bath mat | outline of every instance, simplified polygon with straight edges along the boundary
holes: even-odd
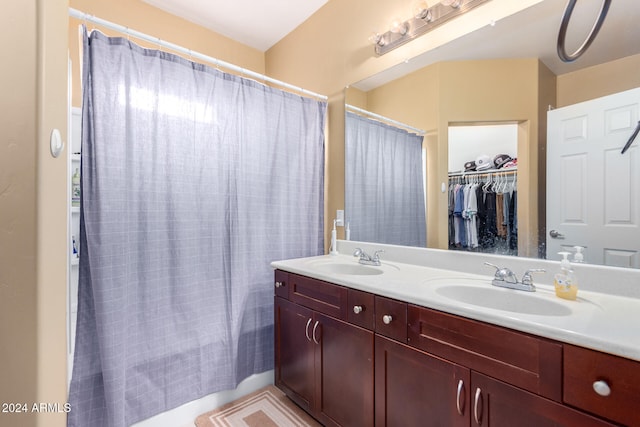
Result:
[[[281,391],[272,384],[249,395],[225,405],[213,411],[198,416],[195,422],[196,427],[320,427],[321,425],[312,418],[294,403]]]

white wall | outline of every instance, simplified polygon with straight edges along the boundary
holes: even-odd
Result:
[[[464,164],[469,161],[475,161],[478,156],[486,154],[492,158],[499,154],[507,154],[513,158],[517,158],[517,124],[501,124],[497,125],[449,126],[448,131],[449,155],[448,170],[450,172],[464,171]]]

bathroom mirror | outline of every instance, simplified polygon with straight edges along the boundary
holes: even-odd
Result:
[[[539,3],[433,50],[417,56],[375,75],[352,84],[346,90],[346,103],[424,131],[426,214],[426,247],[448,248],[448,201],[445,188],[448,183],[448,129],[452,126],[489,125],[510,123],[517,125],[518,244],[518,256],[557,258],[556,252],[547,254],[546,241],[554,226],[546,223],[547,211],[547,188],[558,184],[558,180],[547,181],[547,111],[627,90],[640,86],[640,10],[634,0],[617,0],[611,4],[606,20],[594,42],[582,57],[571,63],[561,62],[556,51],[558,30],[566,2],[557,0],[544,0]],[[567,36],[567,50],[572,52],[579,46],[595,20],[601,7],[601,1],[577,2]],[[628,259],[628,265],[617,262],[595,262],[611,265],[638,268],[640,260],[636,254]],[[359,218],[352,218],[345,207],[353,238]],[[567,240],[563,247],[571,248],[574,243]],[[630,205],[639,206],[640,200],[632,200]],[[345,161],[346,175],[352,165]],[[640,119],[636,111],[633,126]],[[586,262],[591,262],[587,248]]]

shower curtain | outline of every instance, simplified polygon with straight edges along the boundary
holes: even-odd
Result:
[[[422,137],[380,122],[347,112],[345,128],[345,217],[349,222],[351,240],[422,247],[426,247],[426,226],[424,180],[422,160]]]
[[[110,38],[94,30],[84,41],[81,209],[81,252],[76,350],[70,392],[68,426],[125,426],[216,391],[231,389],[247,376],[273,368],[273,272],[269,264],[272,260],[323,254],[323,208],[324,126],[326,103],[297,96],[159,51],[144,49],[122,38]]]

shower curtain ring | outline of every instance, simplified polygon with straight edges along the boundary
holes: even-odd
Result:
[[[578,49],[573,54],[567,54],[565,45],[566,43],[566,34],[573,10],[576,4],[577,0],[569,0],[565,9],[562,19],[557,41],[557,51],[558,55],[563,62],[572,62],[576,60],[584,54],[594,40],[603,24],[609,8],[611,0],[603,0],[603,2],[598,17],[586,39]]]

